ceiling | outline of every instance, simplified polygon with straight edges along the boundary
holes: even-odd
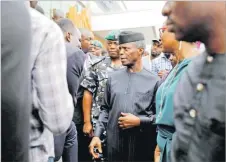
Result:
[[[161,12],[162,9],[166,1],[119,1],[105,0],[103,1],[80,1],[81,5],[83,5],[89,8],[92,16],[105,15],[119,13],[132,12],[136,12],[150,10],[154,10],[160,12]],[[145,37],[147,46],[152,44],[152,40],[158,38],[158,33],[156,33],[156,27],[152,26],[147,26],[149,27],[128,28],[122,30],[128,30],[143,33]],[[95,31],[94,34],[100,37],[103,38],[111,31],[108,30],[104,30],[106,31]]]
[[[136,32],[140,32],[144,34],[145,40],[147,45],[151,45],[152,42],[153,41],[151,40],[156,38],[156,34],[154,28],[155,27],[142,27],[138,28],[130,28],[124,29],[122,30],[127,30]],[[96,31],[94,32],[96,36],[97,35],[99,37],[103,38],[111,31],[107,30],[105,31]]]
[[[106,0],[102,1],[79,1],[80,5],[82,5],[90,8],[92,15],[110,14],[124,12],[129,12],[147,10],[160,10],[160,12],[162,8],[165,3],[165,1],[119,1]]]

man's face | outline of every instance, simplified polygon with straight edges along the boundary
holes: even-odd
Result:
[[[83,35],[82,35],[80,40],[81,44],[81,47],[82,49],[85,53],[88,52],[89,48],[91,44],[91,41],[95,38],[93,36],[87,37],[86,37]]]
[[[154,57],[156,57],[160,55],[162,51],[160,50],[161,46],[160,48],[160,43],[158,42],[154,42],[151,50],[151,55]]]
[[[120,56],[121,60],[123,66],[131,66],[135,65],[136,62],[140,59],[141,59],[143,51],[145,50],[143,49],[137,48],[135,44],[133,43],[127,43],[125,44],[121,44],[119,47]]]
[[[89,53],[90,51],[93,55],[100,56],[102,55],[102,49],[99,47],[95,46],[92,44],[91,44],[89,49]]]
[[[93,54],[95,51],[95,46],[92,44],[90,44],[89,48],[89,52]]]
[[[181,40],[190,42],[194,42],[200,39],[202,39],[204,33],[204,35],[206,35],[205,30],[211,23],[213,17],[211,17],[209,13],[214,12],[217,10],[213,10],[218,2],[206,2],[186,1],[168,1],[163,8],[162,13],[165,16],[167,16],[167,20],[166,24],[168,28],[169,32],[174,32],[177,40]]]
[[[120,57],[119,54],[119,48],[118,41],[115,41],[107,40],[107,49],[108,53],[111,58],[119,58]]]
[[[94,53],[94,55],[98,56],[102,56],[102,50],[99,46]]]

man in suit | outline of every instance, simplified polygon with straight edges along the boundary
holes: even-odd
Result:
[[[61,29],[64,35],[66,47],[67,57],[67,79],[69,91],[73,99],[74,107],[74,109],[77,104],[77,93],[80,81],[79,80],[83,70],[84,58],[85,60],[84,53],[76,46],[80,46],[77,44],[81,34],[76,29],[71,20],[65,18],[61,18],[57,23]],[[72,121],[70,126],[69,128],[64,134],[57,136],[54,137],[55,149],[55,161],[58,161],[62,155],[63,161],[64,162],[77,162],[78,160],[78,151],[77,132],[76,127],[74,122]]]

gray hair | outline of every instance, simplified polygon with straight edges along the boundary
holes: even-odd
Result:
[[[53,16],[59,17],[60,18],[64,18],[64,13],[60,10],[58,9],[57,8],[53,14]]]
[[[141,41],[132,42],[136,45],[137,48],[141,48],[145,50],[146,49],[146,45],[145,40],[141,40]]]
[[[83,28],[79,28],[79,31],[82,33],[80,34],[87,38],[92,37],[93,37],[93,36],[92,32],[87,29]]]
[[[142,56],[144,54],[146,47],[146,45],[145,40],[140,40],[142,41],[131,42],[135,44],[137,48],[142,48],[143,50]]]

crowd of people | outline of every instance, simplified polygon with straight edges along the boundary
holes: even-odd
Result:
[[[169,1],[163,6],[162,13],[167,19],[160,31],[159,39],[153,39],[151,51],[146,51],[145,37],[142,33],[123,30],[113,30],[105,36],[106,50],[101,42],[95,39],[93,33],[87,29],[76,27],[71,20],[65,18],[63,12],[57,9],[54,13],[52,20],[45,16],[43,9],[39,6],[37,1],[21,2],[7,1],[9,2],[1,2],[2,13],[1,18],[2,44],[1,51],[2,74],[1,78],[2,116],[2,162],[14,161],[33,162],[52,162],[61,160],[65,162],[95,162],[99,161],[120,162],[197,162],[225,162],[225,119],[226,97],[226,2]],[[200,42],[205,46],[205,50],[200,50]]]

